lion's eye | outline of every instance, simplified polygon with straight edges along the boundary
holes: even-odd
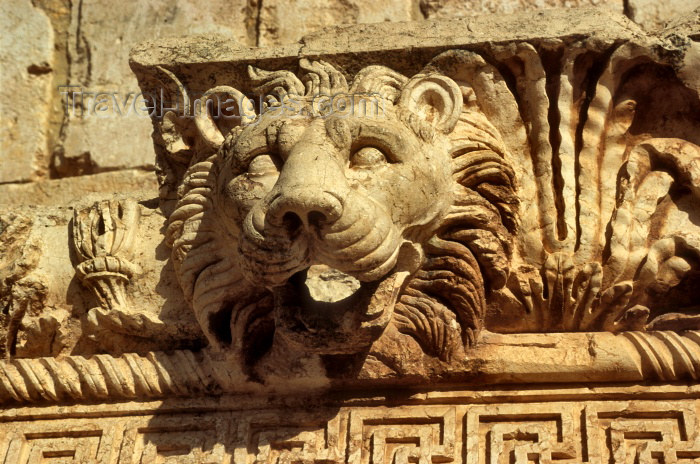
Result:
[[[356,151],[352,156],[350,162],[351,166],[356,167],[370,167],[388,163],[387,158],[383,152],[377,148],[373,147],[365,147]]]
[[[261,176],[265,175],[278,173],[278,169],[276,164],[271,155],[264,154],[255,157],[250,163],[248,169],[248,174],[254,176]]]

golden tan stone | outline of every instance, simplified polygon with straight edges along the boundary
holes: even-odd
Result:
[[[350,25],[315,33],[296,44],[248,50],[217,36],[171,39],[138,45],[130,61],[142,89],[157,96],[153,120],[156,173],[120,172],[1,188],[14,198],[0,212],[0,339],[4,356],[0,369],[0,454],[6,462],[144,462],[369,463],[694,462],[700,458],[698,379],[700,375],[700,139],[695,47],[699,21],[694,15],[658,35],[648,35],[625,18],[593,9],[413,23]],[[42,206],[26,205],[33,192],[42,192]]]

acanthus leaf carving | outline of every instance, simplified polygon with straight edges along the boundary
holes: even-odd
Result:
[[[660,108],[659,99],[686,92],[667,72],[647,48],[632,44],[602,48],[568,48],[555,57],[560,60],[559,76],[544,66],[547,50],[538,50],[528,44],[511,45],[493,49],[493,55],[512,71],[529,143],[526,151],[511,149],[522,159],[514,161],[520,195],[535,195],[538,214],[519,215],[521,221],[513,265],[520,271],[512,272],[506,289],[494,297],[490,329],[500,331],[625,331],[655,327],[654,319],[673,306],[660,295],[679,295],[673,288],[681,284],[693,289],[697,264],[697,251],[687,244],[688,238],[697,236],[697,225],[687,218],[688,202],[696,201],[697,183],[693,166],[698,158],[697,140],[684,121],[697,121],[697,99],[690,98],[681,111],[664,117],[677,125],[660,128],[649,125],[658,116],[652,108]],[[690,329],[696,309],[692,303],[676,317],[685,320],[677,325]],[[595,55],[607,65],[596,75],[591,64]],[[581,89],[583,75],[593,81]]]

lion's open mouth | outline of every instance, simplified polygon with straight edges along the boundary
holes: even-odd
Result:
[[[422,250],[411,242],[406,242],[398,249],[394,267],[380,278],[372,281],[362,281],[346,273],[327,265],[313,265],[292,275],[285,284],[271,289],[274,298],[275,336],[283,337],[286,342],[320,354],[346,354],[368,346],[380,336],[391,319],[396,303],[409,276],[414,273],[422,261]]]
[[[325,265],[313,265],[308,268],[295,274],[282,286],[273,289],[277,328],[280,334],[304,346],[308,350],[326,353],[343,353],[348,347],[359,343],[367,345],[381,333],[391,317],[395,305],[407,276],[408,272],[393,272],[374,282],[363,282],[341,271]]]

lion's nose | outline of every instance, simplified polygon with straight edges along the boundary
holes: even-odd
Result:
[[[341,200],[331,192],[308,188],[297,188],[276,196],[270,203],[267,215],[271,224],[278,226],[284,226],[288,228],[295,229],[302,226],[306,228],[320,226],[332,223],[338,220],[342,214],[343,208]]]

